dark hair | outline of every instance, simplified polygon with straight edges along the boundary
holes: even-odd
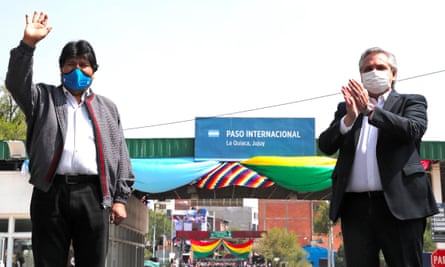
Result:
[[[84,40],[80,40],[78,41],[73,41],[66,44],[62,50],[61,54],[59,58],[59,67],[62,68],[66,60],[73,57],[83,57],[87,59],[91,65],[94,72],[96,72],[98,68],[98,64],[97,63],[95,54],[93,49],[89,42],[88,42]]]

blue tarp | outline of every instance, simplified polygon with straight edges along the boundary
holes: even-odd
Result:
[[[196,161],[192,158],[152,158],[150,159],[131,159],[134,173],[136,177],[134,188],[142,192],[151,193],[157,193],[169,191],[197,181],[203,176],[221,164],[217,161]]]
[[[319,260],[322,259],[327,259],[328,257],[328,249],[322,247],[309,245],[305,245],[307,246],[303,246],[303,248],[309,255],[307,259],[308,259],[308,261],[312,263],[313,267],[319,267]]]
[[[144,263],[144,267],[159,267],[160,265],[160,263],[158,262],[154,262],[150,260],[145,260]]]

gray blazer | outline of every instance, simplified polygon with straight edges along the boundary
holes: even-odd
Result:
[[[67,102],[61,86],[57,87],[43,83],[33,84],[33,57],[34,49],[21,41],[19,46],[11,50],[9,64],[5,84],[7,88],[26,116],[27,128],[26,146],[29,159],[30,181],[35,187],[45,192],[49,190],[52,184],[64,144],[66,135],[67,109]],[[90,91],[84,100],[91,119],[95,136],[98,169],[103,196],[102,203],[103,207],[110,207],[115,202],[125,203],[131,194],[134,177],[130,159],[125,140],[118,110],[114,103],[105,97],[95,94]]]
[[[422,165],[419,151],[421,139],[427,128],[427,101],[422,95],[399,94],[393,89],[384,104],[383,108],[376,108],[369,118],[369,123],[379,129],[376,151],[378,166],[385,198],[389,208],[394,216],[401,220],[427,217],[438,212],[437,206],[428,177]],[[321,151],[329,155],[339,152],[332,178],[333,183],[330,207],[330,218],[335,222],[341,215],[343,198],[350,174],[361,129],[363,115],[359,116],[350,131],[343,136],[340,132],[340,120],[346,113],[346,106],[343,101],[338,106],[334,119],[329,126],[319,137],[319,147]]]

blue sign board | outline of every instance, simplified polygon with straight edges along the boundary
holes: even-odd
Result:
[[[195,159],[200,160],[212,160],[235,161],[246,159],[255,156],[311,156],[315,155],[315,118],[213,118],[195,118]]]

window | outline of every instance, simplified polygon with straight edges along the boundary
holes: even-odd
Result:
[[[0,232],[7,233],[8,231],[8,220],[7,218],[5,219],[0,219]]]
[[[15,219],[15,232],[31,232],[31,223],[30,219]]]

